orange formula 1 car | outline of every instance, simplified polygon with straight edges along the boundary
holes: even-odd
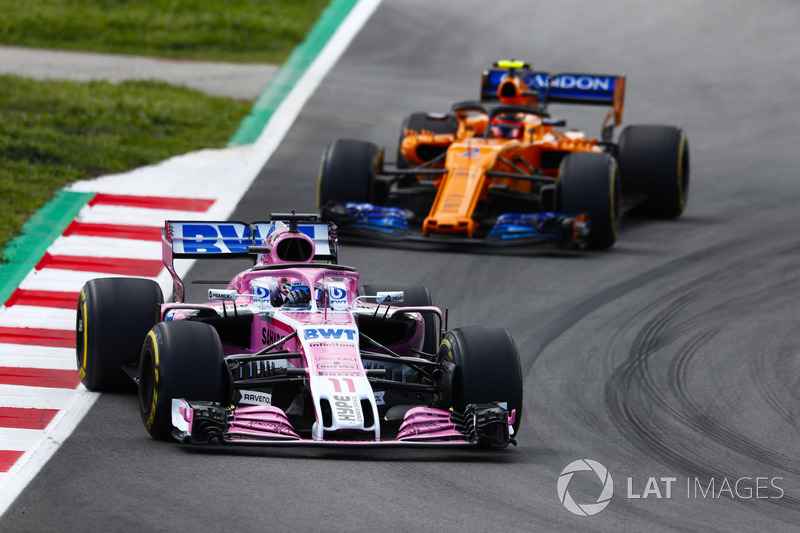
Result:
[[[689,183],[689,149],[686,134],[677,127],[645,125],[627,126],[613,143],[614,129],[622,120],[625,86],[625,76],[564,73],[551,75],[518,61],[500,61],[482,75],[480,101],[456,102],[448,114],[414,113],[407,117],[402,127],[395,164],[384,162],[384,150],[371,142],[343,139],[332,142],[322,157],[317,201],[323,216],[339,225],[341,236],[392,241],[420,241],[444,244],[482,244],[505,246],[553,243],[562,248],[609,249],[616,241],[622,213],[633,209],[645,216],[675,218],[685,210]],[[588,138],[583,132],[567,129],[565,120],[551,116],[545,111],[550,103],[601,105],[609,107],[599,138]]]

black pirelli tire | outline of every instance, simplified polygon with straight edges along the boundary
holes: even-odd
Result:
[[[76,319],[76,355],[78,372],[82,383],[88,389],[94,391],[117,392],[134,389],[134,383],[126,374],[122,367],[138,364],[142,344],[148,332],[159,320],[160,306],[164,300],[160,286],[154,281],[148,279],[128,278],[101,278],[88,281],[80,291]]]
[[[401,307],[407,307],[430,306],[434,305],[432,296],[428,288],[422,285],[400,284],[365,284],[359,287],[359,294],[373,296],[377,295],[378,292],[397,291],[403,291],[404,295],[404,302],[395,305]],[[426,353],[432,354],[436,353],[439,343],[439,330],[440,326],[438,317],[434,312],[426,313],[421,313],[425,322],[424,326],[425,330],[422,351]]]
[[[384,202],[389,190],[386,183],[376,179],[382,168],[384,153],[383,149],[372,143],[358,140],[346,139],[338,139],[329,144],[322,157],[319,176],[317,201],[320,209],[330,205],[340,204],[349,202],[362,203],[366,202],[380,204]]]
[[[516,417],[513,425],[514,436],[518,433],[522,416],[523,398],[523,382],[518,349],[511,335],[504,328],[489,326],[473,326],[453,329],[445,334],[437,356],[439,360],[447,359],[455,365],[455,369],[450,394],[454,410],[461,411],[468,405],[495,402],[506,402],[509,413],[516,409]]]
[[[617,240],[622,213],[621,192],[621,182],[617,164],[613,157],[605,153],[582,152],[569,154],[562,161],[559,168],[557,191],[557,205],[559,210],[567,214],[587,213],[590,224],[588,247],[597,250],[610,248]]]
[[[645,216],[664,218],[676,218],[684,212],[688,199],[690,175],[689,146],[687,136],[681,129],[671,126],[647,125],[636,125],[626,127],[621,134],[618,143],[617,154],[624,192],[644,195],[645,199],[635,212]]]
[[[227,400],[222,346],[219,336],[213,327],[202,322],[178,321],[174,322],[162,322],[154,326],[147,335],[141,350],[139,386],[139,400],[141,417],[146,429],[153,438],[160,440],[170,440],[173,428],[171,419],[172,399],[195,401],[223,402]]]

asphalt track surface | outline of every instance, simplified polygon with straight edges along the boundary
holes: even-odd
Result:
[[[317,91],[234,214],[235,219],[256,220],[271,211],[313,211],[319,154],[336,137],[372,139],[393,151],[402,117],[412,110],[445,111],[452,102],[477,96],[479,72],[497,58],[522,57],[544,69],[628,74],[625,124],[662,123],[683,126],[691,142],[692,180],[688,211],[677,221],[626,220],[620,241],[610,252],[570,255],[542,252],[526,256],[495,256],[343,246],[340,262],[359,267],[364,282],[420,283],[431,287],[437,304],[450,309],[450,327],[486,323],[508,327],[520,347],[525,377],[525,405],[518,447],[491,453],[406,450],[197,449],[152,441],[142,427],[134,396],[103,394],[78,428],[0,520],[1,531],[223,531],[362,531],[707,530],[790,531],[800,523],[800,458],[798,454],[800,240],[795,229],[800,222],[798,70],[800,5],[788,0],[727,4],[684,0],[657,3],[630,0],[533,3],[463,1],[454,12],[443,2],[385,1]],[[564,466],[583,457],[605,464],[615,481],[614,498],[603,512],[592,517],[573,516],[559,501],[555,485]],[[593,503],[601,490],[597,481],[578,473],[568,488],[575,501]],[[228,278],[238,266],[215,263],[194,268],[195,278]],[[651,477],[663,497],[667,489],[661,478],[675,478],[670,498],[641,498]],[[686,489],[687,479],[706,488],[715,479],[714,498]],[[599,129],[598,118],[580,126]]]

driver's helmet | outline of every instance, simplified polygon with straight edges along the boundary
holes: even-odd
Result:
[[[308,286],[302,282],[283,277],[280,282],[281,291],[283,298],[283,306],[300,307],[306,307],[310,305],[311,295]]]
[[[492,118],[491,125],[491,133],[495,138],[512,139],[521,139],[524,131],[524,123],[513,113],[502,113]]]

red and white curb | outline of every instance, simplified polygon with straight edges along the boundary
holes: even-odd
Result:
[[[9,493],[6,486],[28,466],[35,473],[93,403],[98,395],[87,391],[80,383],[76,369],[75,340],[76,305],[80,289],[88,279],[110,276],[132,276],[150,278],[160,282],[166,293],[170,293],[170,282],[161,262],[160,229],[162,216],[183,219],[206,218],[215,200],[99,194],[81,210],[76,219],[53,244],[0,310],[0,495]],[[141,222],[137,225],[123,223],[133,214]]]
[[[71,433],[100,394],[87,391],[78,381],[75,351],[75,328],[77,295],[84,283],[92,278],[121,275],[152,278],[159,282],[166,297],[172,293],[171,279],[161,263],[160,229],[167,219],[202,220],[226,220],[284,137],[310,96],[379,4],[381,0],[360,0],[274,113],[255,144],[222,150],[206,150],[172,158],[160,164],[72,185],[70,191],[97,193],[56,241],[0,309],[0,512],[1,516]],[[181,276],[187,272],[192,261],[182,261],[175,266]],[[275,176],[273,183],[279,187],[282,176]]]
[[[75,349],[75,327],[78,293],[86,281],[99,277],[122,276],[142,277],[157,280],[166,296],[172,293],[171,279],[163,266],[161,254],[161,229],[166,219],[201,220],[226,220],[265,161],[254,146],[215,151],[209,150],[170,159],[158,165],[74,185],[72,191],[96,193],[52,244],[0,309],[0,514],[4,511],[71,433],[99,395],[85,389],[78,379]],[[183,260],[176,265],[183,275],[193,262]]]

